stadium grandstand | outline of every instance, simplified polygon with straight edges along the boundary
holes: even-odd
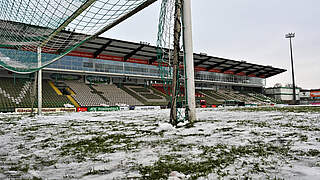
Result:
[[[102,37],[98,37],[84,43],[72,51],[62,58],[46,66],[43,70],[43,107],[48,108],[77,107],[78,109],[92,107],[125,106],[167,106],[168,102],[167,91],[165,91],[161,80],[157,58],[157,47],[144,42],[131,42]],[[280,102],[264,95],[263,90],[267,78],[274,76],[285,71],[284,69],[250,63],[245,61],[239,61],[211,56],[204,53],[194,53],[194,62],[197,106],[202,107],[223,105],[256,105]],[[32,102],[32,85],[35,78],[33,74],[20,74],[12,72],[2,67],[0,71],[1,76],[0,81],[0,108],[2,112],[11,112],[18,108],[28,108],[37,106],[37,102]],[[16,51],[9,48],[1,47],[0,52]],[[51,54],[43,53],[42,56],[51,56]],[[62,33],[68,33],[67,30]]]

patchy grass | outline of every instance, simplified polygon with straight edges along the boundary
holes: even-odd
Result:
[[[320,168],[319,162],[320,152],[316,147],[320,147],[320,131],[319,112],[308,110],[308,113],[299,113],[304,111],[270,109],[266,111],[256,108],[241,108],[228,110],[199,110],[197,115],[199,120],[190,128],[184,126],[174,129],[161,126],[164,122],[168,121],[168,110],[150,111],[128,111],[101,113],[77,113],[65,115],[59,114],[40,117],[0,117],[0,135],[1,139],[0,160],[5,163],[0,164],[0,176],[9,179],[14,176],[18,179],[46,178],[61,179],[99,178],[122,179],[167,179],[171,171],[177,171],[186,175],[188,179],[288,179],[296,178],[309,172],[299,172],[289,171],[297,164],[304,167]],[[290,170],[282,170],[286,166]],[[38,172],[37,176],[31,173]]]
[[[290,147],[286,146],[276,146],[272,144],[266,144],[259,143],[245,146],[229,146],[225,144],[218,144],[214,146],[204,146],[198,147],[203,151],[198,157],[199,161],[190,160],[187,158],[183,158],[178,155],[165,155],[160,157],[153,165],[149,166],[139,166],[138,171],[143,175],[143,179],[167,179],[171,171],[177,171],[189,175],[189,179],[196,179],[200,177],[205,177],[211,173],[217,173],[221,177],[229,175],[227,171],[223,171],[227,167],[234,164],[236,160],[242,157],[245,158],[250,156],[267,158],[269,156],[274,156],[278,154],[289,156]],[[244,160],[240,163],[242,167],[248,166],[252,166],[252,168],[245,172],[242,176],[245,177],[249,173],[259,173],[261,172],[266,173],[267,170],[258,163],[254,162],[248,162]],[[271,165],[275,165],[273,162]]]
[[[255,107],[239,108],[229,109],[232,111],[247,111],[251,112],[266,111],[272,111],[289,112],[301,113],[306,112],[320,112],[320,107],[314,106],[316,107],[308,106],[284,106],[282,107]]]
[[[37,131],[39,128],[38,126],[32,126],[30,127],[26,127],[22,129],[22,132]]]
[[[132,140],[124,134],[109,134],[111,135],[103,136],[97,136],[90,139],[86,139],[80,140],[76,142],[72,142],[64,145],[61,148],[62,152],[61,154],[62,156],[69,155],[76,155],[79,157],[91,157],[97,154],[98,153],[111,153],[115,152],[118,148],[114,148],[115,145],[128,144],[132,142]]]

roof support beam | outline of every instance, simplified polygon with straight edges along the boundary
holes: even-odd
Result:
[[[242,62],[240,62],[238,63],[233,65],[225,68],[221,70],[222,73],[229,70],[242,64]]]
[[[264,78],[268,78],[273,76],[279,74],[279,72],[272,72],[267,74],[266,74]],[[282,73],[281,71],[280,73]]]
[[[110,40],[106,43],[99,49],[95,52],[94,53],[94,58],[98,58],[96,57],[102,53],[100,52],[103,52],[112,42],[112,40]]]
[[[225,61],[220,62],[210,66],[207,68],[206,69],[207,71],[212,70],[212,69],[221,65],[227,62],[229,60],[225,60]]]
[[[121,57],[125,54],[128,52],[126,52],[115,50],[111,50],[105,49],[107,50],[103,50],[108,53],[108,52],[110,53],[116,53],[120,55],[115,55],[116,56]],[[113,54],[111,54],[111,55],[112,55]],[[113,56],[114,56],[114,55],[113,55]]]
[[[254,66],[256,65],[252,65],[250,66],[244,67],[239,69],[234,72],[234,74],[240,73],[241,72],[245,70],[253,67]]]
[[[266,70],[265,72],[261,72],[256,75],[259,76],[266,74],[270,74],[268,73],[271,72],[276,71],[273,69],[269,69],[271,70]]]
[[[258,72],[264,69],[262,68],[256,68],[255,70],[249,71],[245,74],[248,75],[249,75],[253,73]]]
[[[118,43],[116,42],[123,42],[121,41],[112,39],[108,38],[109,39],[103,38],[109,41],[109,40],[113,40],[111,41],[115,43],[109,45],[108,47],[110,47],[122,49],[130,50],[134,50],[137,48],[133,48],[126,46],[124,46],[114,45]],[[101,43],[98,43],[91,41],[89,41],[84,44],[87,44],[99,45],[101,46],[105,44]],[[146,50],[143,50],[143,52],[150,53],[157,53],[155,49],[155,51]],[[131,45],[133,44],[129,42],[128,43],[127,45]],[[134,44],[133,45],[139,45],[136,43]],[[152,46],[151,48],[153,48]]]
[[[205,62],[210,60],[211,58],[212,60],[212,57],[208,57],[208,58],[198,61],[200,62],[196,62],[195,61],[194,66],[198,66]]]
[[[141,44],[143,45],[141,45],[136,49],[132,51],[128,54],[125,56],[124,57],[124,61],[126,61],[134,55],[144,47],[146,45]]]

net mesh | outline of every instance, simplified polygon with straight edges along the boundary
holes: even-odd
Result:
[[[28,73],[36,71],[59,59],[86,41],[106,31],[106,27],[113,23],[122,17],[133,11],[134,9],[147,3],[150,4],[156,0],[0,0],[0,65],[12,71],[23,73]],[[42,56],[41,63],[38,63],[37,56],[37,48],[41,46]]]
[[[159,70],[160,74],[163,84],[163,86],[172,104],[174,96],[177,100],[177,106],[180,107],[187,103],[183,92],[184,90],[184,81],[181,81],[185,75],[183,69],[178,68],[177,89],[176,94],[173,94],[172,89],[173,68],[173,64],[174,36],[175,6],[176,0],[163,0],[161,5],[161,9],[160,13],[158,30],[157,49],[157,59],[159,66]],[[177,121],[180,122],[184,121],[185,119],[184,111],[180,108],[179,110],[177,107]],[[184,48],[179,48],[182,49]]]
[[[168,94],[170,94],[169,90],[169,86],[171,86],[172,72],[172,67],[173,49],[174,22],[175,0],[163,0],[161,6],[158,29],[157,50],[157,60],[159,65],[160,75],[164,84],[164,87]]]

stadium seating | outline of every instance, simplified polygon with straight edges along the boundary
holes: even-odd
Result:
[[[99,106],[108,105],[112,106],[117,105],[168,105],[168,100],[166,96],[166,91],[160,86],[147,87],[136,85],[124,85],[121,89],[115,85],[103,84],[98,84],[88,85],[82,82],[75,80],[69,80],[67,81],[58,81],[59,87],[65,87],[62,89],[71,89],[72,91],[71,96],[78,102],[80,106]],[[0,78],[0,112],[9,112],[14,111],[14,108],[24,108],[31,107],[32,105],[31,91],[34,83],[28,78]],[[231,100],[245,102],[245,104],[258,104],[281,103],[282,102],[258,93],[242,93],[232,90],[220,90],[216,91],[212,90],[196,90],[196,101],[205,100],[207,105],[217,105],[222,104],[226,101]],[[50,86],[49,80],[43,80],[43,107],[63,107],[67,104],[73,104],[65,95],[58,95],[54,87]],[[37,101],[35,97],[34,106],[35,108],[37,105]]]
[[[91,86],[95,89],[100,92],[101,92],[101,95],[105,97],[105,98],[109,100],[108,105],[143,105],[143,103],[142,103],[115,85],[102,84],[98,84],[93,86]]]
[[[29,80],[31,79],[26,79],[18,78],[14,80],[13,78],[0,78],[0,111],[6,112],[10,111],[14,111],[14,108],[28,108],[32,106],[31,91],[34,83]],[[60,107],[64,107],[65,104],[71,104],[67,97],[58,95],[50,86],[47,80],[43,80],[42,84],[43,90],[42,89],[43,97],[43,108]],[[34,107],[38,106],[37,105],[37,91],[36,91],[34,103]]]
[[[137,99],[145,105],[155,105],[160,106],[169,104],[165,94],[162,92],[152,87],[147,87],[136,85],[123,85],[125,86],[121,86],[121,89],[132,96],[136,99]]]
[[[223,98],[217,96],[210,93],[210,91],[209,90],[207,94],[205,90],[196,90],[195,97],[197,101],[204,100],[205,100],[207,105],[218,105],[223,104],[224,100]],[[151,86],[157,90],[166,95],[167,94],[168,94],[166,90],[163,87],[163,85],[155,84]],[[170,89],[171,88],[167,89],[170,90]],[[184,96],[184,94],[181,95]]]
[[[202,93],[209,97],[214,99],[219,102],[223,103],[225,101],[231,101],[229,100],[245,102],[245,104],[264,104],[267,102],[263,100],[260,99],[262,98],[256,98],[256,95],[252,95],[245,93],[241,93],[237,91],[231,90],[223,90],[221,89],[217,91],[211,90],[201,90]]]
[[[162,103],[166,104],[167,102],[166,98],[163,96],[154,92],[154,90],[150,89],[151,88],[135,85],[127,85],[124,87],[130,91],[136,95],[134,96],[139,96],[141,98],[145,101],[151,103],[156,103],[154,102]]]
[[[206,105],[210,106],[211,105],[219,105],[223,103],[223,101],[220,101],[214,98],[213,98],[206,94],[200,91],[197,91],[196,89],[196,96],[195,94],[196,101],[204,100],[206,101]]]
[[[108,105],[109,103],[103,99],[87,85],[85,83],[77,81],[65,81],[65,83],[75,94],[71,96],[77,101],[80,106],[95,106]]]
[[[223,93],[228,95],[234,98],[234,100],[236,100],[244,102],[247,104],[263,104],[266,103],[258,99],[251,96],[246,95],[248,94],[241,93],[237,91],[231,90],[219,90],[220,93]]]
[[[284,103],[280,100],[272,98],[260,93],[252,92],[250,93],[248,93],[248,95],[257,99],[258,99],[263,102],[266,103],[282,104]]]
[[[166,90],[164,88],[162,84],[152,84],[152,87],[157,90],[164,94],[165,95],[167,95],[168,94]],[[170,90],[171,89],[167,90],[170,91]]]
[[[229,91],[223,90],[219,90],[215,92],[216,94],[221,96],[224,97],[225,100],[229,100],[242,101],[242,100],[238,98],[238,97],[233,94],[228,92]]]
[[[166,102],[166,101],[165,97],[155,94],[154,91],[148,88],[140,86],[130,85],[126,85],[128,86],[124,86],[134,92],[138,95],[145,100],[149,102]]]
[[[218,102],[222,103],[229,98],[223,97],[223,96],[216,93],[216,91],[210,90],[202,90],[200,91],[203,95],[204,94],[212,99],[213,99]]]

